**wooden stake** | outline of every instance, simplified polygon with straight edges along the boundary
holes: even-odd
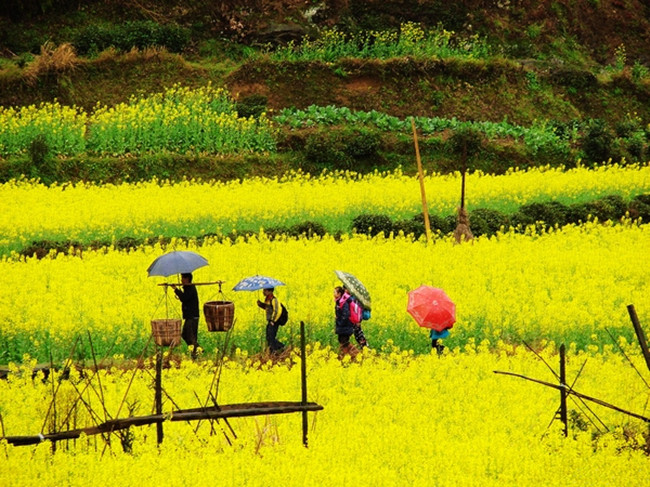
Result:
[[[562,387],[560,390],[560,419],[563,424],[563,432],[565,437],[569,436],[568,435],[567,402],[567,392],[566,387]],[[560,347],[560,385],[562,386],[566,386],[565,353],[565,346],[563,343]]]
[[[633,325],[644,357],[648,368],[650,371],[650,354],[644,333],[639,321],[635,310],[634,305],[628,305],[627,308]]]
[[[466,144],[464,144],[463,149],[463,161],[462,165],[461,188],[461,202],[460,207],[464,210],[465,204],[465,179],[467,167],[467,151]]]
[[[155,389],[155,408],[157,416],[162,416],[162,349],[159,347],[156,356],[156,366]],[[156,421],[157,439],[157,443],[161,444],[163,440],[163,426],[162,421]]]
[[[307,406],[307,386],[306,363],[305,327],[304,321],[300,321],[300,325],[301,339],[300,337],[301,351],[301,389],[302,393],[301,402],[302,406]],[[308,448],[308,421],[307,410],[303,410],[302,415],[302,423],[303,445]]]
[[[418,170],[422,204],[425,228],[427,243],[431,243],[431,233],[428,209],[427,205],[424,182],[424,178],[418,143],[416,128],[414,118],[411,116],[411,121],[413,132],[417,166]]]

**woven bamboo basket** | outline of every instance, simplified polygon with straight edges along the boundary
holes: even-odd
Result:
[[[227,331],[232,327],[234,320],[234,303],[229,301],[209,301],[204,304],[203,308],[208,330],[209,332],[222,331]]]
[[[181,319],[157,319],[151,321],[153,338],[155,343],[160,346],[175,346],[180,344],[181,338]]]

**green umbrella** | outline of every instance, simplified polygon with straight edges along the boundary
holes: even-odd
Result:
[[[371,309],[371,300],[370,295],[367,289],[360,280],[353,275],[336,269],[335,273],[345,287],[363,306],[365,308],[369,310]]]

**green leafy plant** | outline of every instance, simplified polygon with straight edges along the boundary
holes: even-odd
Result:
[[[393,229],[393,222],[389,216],[380,214],[361,214],[353,219],[352,224],[353,229],[358,233],[367,234],[373,236],[383,232],[387,237]]]
[[[636,82],[642,81],[647,78],[650,74],[650,69],[642,64],[637,60],[632,67],[631,73],[632,79]]]

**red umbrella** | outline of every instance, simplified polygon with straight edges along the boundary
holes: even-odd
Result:
[[[409,301],[408,299],[407,311],[421,327],[432,329],[440,332],[446,329],[452,328],[455,321],[455,305],[442,289],[432,287],[426,285],[422,285],[416,289],[408,293]]]

